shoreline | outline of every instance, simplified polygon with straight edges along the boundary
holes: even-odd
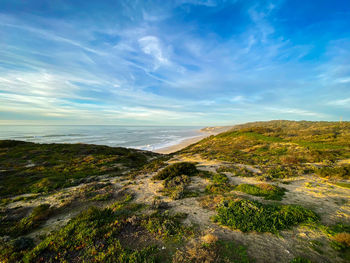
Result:
[[[190,145],[198,142],[203,139],[212,135],[216,135],[222,132],[224,132],[232,128],[234,126],[221,126],[217,127],[209,127],[203,128],[197,131],[202,134],[195,137],[185,139],[179,143],[169,146],[166,147],[153,150],[153,152],[163,154],[170,154],[176,152],[185,148]]]

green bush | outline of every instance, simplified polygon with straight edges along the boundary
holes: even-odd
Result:
[[[193,163],[185,162],[178,162],[180,163],[175,163],[170,165],[166,167],[153,177],[154,180],[163,180],[169,178],[171,178],[182,175],[193,176],[199,173],[198,172],[198,171]]]
[[[184,214],[169,215],[168,211],[163,212],[157,211],[146,218],[142,221],[142,225],[151,233],[152,233],[159,239],[171,240],[177,242],[181,241],[190,237],[195,233],[191,227],[187,227],[181,224],[181,220],[185,218]]]
[[[250,184],[241,184],[236,187],[235,190],[243,192],[251,195],[258,196],[262,196],[266,199],[275,200],[282,200],[286,190],[283,188],[269,184],[263,183],[262,183],[254,185]]]
[[[196,263],[218,263],[216,262],[223,263],[229,262],[242,263],[250,263],[249,258],[247,254],[246,247],[239,245],[232,241],[217,240],[209,243],[196,242],[188,244],[187,246],[180,250],[177,250],[172,259],[172,263],[189,263],[187,262]]]
[[[265,205],[255,201],[245,200],[240,200],[234,201],[224,201],[217,209],[218,214],[214,217],[214,221],[232,228],[233,229],[238,229],[244,232],[251,231],[276,233],[280,230],[286,229],[297,224],[310,221],[314,222],[318,220],[318,216],[312,211],[296,205]]]
[[[229,178],[224,174],[213,174],[213,176],[211,178],[212,184],[207,185],[205,191],[210,194],[219,194],[233,190],[233,185],[229,183]]]
[[[185,194],[186,186],[190,183],[190,179],[188,176],[184,175],[179,175],[181,176],[169,177],[164,180],[163,184],[164,186],[163,191],[169,196],[173,199],[175,200],[183,198]]]
[[[229,183],[229,179],[226,175],[222,174],[214,174],[212,178],[212,182],[215,184],[227,184]]]
[[[34,243],[33,239],[26,237],[21,237],[11,241],[2,239],[0,239],[0,262],[21,262],[21,260],[25,254],[26,253],[34,247]]]
[[[299,174],[296,168],[287,166],[278,165],[274,167],[272,167],[267,169],[264,175],[268,178],[276,178],[281,179],[288,178],[296,176],[300,175]]]
[[[246,168],[245,167],[233,166],[222,166],[217,169],[217,172],[221,173],[225,172],[229,172],[235,175],[235,176],[246,177],[250,177],[254,176],[254,173]]]
[[[25,234],[40,226],[52,213],[53,212],[53,208],[51,208],[49,204],[42,204],[34,208],[30,215],[21,219],[11,230],[11,235],[17,236]]]
[[[346,179],[350,178],[350,165],[345,165],[347,166],[329,167],[324,167],[317,169],[316,169],[315,173],[321,177],[334,178],[339,178]]]

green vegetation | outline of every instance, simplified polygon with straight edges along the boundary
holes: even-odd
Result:
[[[26,253],[27,253],[34,247],[34,243],[33,239],[26,237],[20,237],[16,239],[9,241],[5,239],[0,239],[0,262],[4,262],[5,263],[9,262],[13,263],[22,262],[22,259]]]
[[[220,240],[215,236],[206,234],[204,242],[197,242],[193,244],[190,244],[183,249],[177,251],[173,258],[173,263],[188,263],[186,262],[200,263],[204,262],[211,263],[224,263],[228,262],[243,263],[250,263],[249,259],[247,255],[246,248],[235,243],[231,241],[226,241]]]
[[[6,219],[8,218],[0,218],[0,236],[9,235],[13,237],[17,237],[26,234],[39,226],[48,219],[49,216],[53,213],[54,209],[48,204],[43,204],[34,208],[31,213],[27,216],[18,221],[14,218]]]
[[[205,189],[207,193],[216,194],[218,194],[231,191],[232,189],[233,191],[233,185],[229,182],[229,178],[224,174],[215,174],[217,173],[213,174],[211,178],[212,184],[207,185],[206,189]]]
[[[256,185],[248,184],[241,184],[236,187],[235,190],[243,192],[251,195],[258,196],[262,196],[266,199],[275,200],[282,200],[286,190],[284,188],[280,188],[280,187],[265,183],[261,183]]]
[[[348,224],[338,223],[340,224],[333,225],[329,227],[326,227],[326,232],[330,235],[331,239],[331,246],[341,254],[343,258],[349,261],[350,261],[350,225]]]
[[[91,198],[90,200],[93,201],[106,201],[112,198],[112,194],[110,193],[101,193],[103,194],[98,194]]]
[[[320,176],[329,178],[330,177],[334,178],[349,179],[350,177],[350,165],[342,165],[344,166],[330,167],[324,167],[317,169],[316,169],[315,173]]]
[[[156,174],[153,178],[153,180],[164,180],[163,185],[164,186],[163,191],[165,195],[170,196],[173,200],[180,199],[186,197],[196,196],[196,194],[189,192],[186,188],[190,182],[190,176],[198,175],[198,171],[193,163],[183,162],[178,162],[180,163],[175,163],[168,166]]]
[[[245,167],[233,166],[222,166],[217,169],[217,172],[221,173],[228,172],[232,173],[235,176],[247,177],[251,177],[254,176],[254,173],[246,168]]]
[[[350,188],[350,183],[342,182],[341,182],[334,183],[338,186],[340,186],[346,188]]]
[[[186,175],[179,175],[181,176],[169,177],[163,181],[163,186],[164,184],[164,188],[163,190],[167,196],[169,196],[174,200],[183,198],[185,195],[186,187],[190,182],[190,177]]]
[[[142,152],[135,150],[117,147],[116,148],[104,146],[77,144],[36,144],[27,142],[15,141],[0,141],[0,170],[2,170],[2,175],[0,178],[0,197],[3,197],[28,193],[50,192],[50,191],[82,183],[88,177],[104,174],[113,174],[117,175],[126,170],[141,168],[151,156],[156,156],[158,154]]]
[[[129,172],[128,175],[129,175],[131,179],[135,179],[136,176],[142,174],[157,172],[160,169],[166,166],[168,164],[164,162],[171,157],[167,156],[164,156],[166,157],[158,157],[155,159],[143,165],[144,166],[139,169],[134,171]]]
[[[253,198],[234,191],[238,191],[272,200],[281,201],[287,190],[278,185],[282,183],[290,184],[287,188],[293,191],[293,201],[317,206],[317,195],[325,197],[317,211],[322,212],[322,222],[345,221],[348,214],[346,206],[350,163],[350,123],[272,121],[261,123],[252,123],[234,127],[231,131],[207,138],[175,154],[163,155],[138,150],[79,144],[38,144],[15,141],[0,141],[0,262],[174,262],[223,262],[249,262],[247,247],[240,245],[253,243],[255,233],[234,235],[240,238],[239,243],[219,238],[214,234],[219,233],[221,238],[232,238],[208,221],[207,212],[216,213],[212,218],[215,223],[244,232],[269,232],[275,234],[301,224],[297,235],[291,231],[283,235],[286,242],[273,248],[275,242],[262,233],[258,245],[269,251],[261,258],[280,251],[291,245],[293,255],[307,256],[315,262],[335,259],[338,263],[350,261],[350,226],[344,223],[328,226],[322,224],[317,213],[298,205],[283,205],[278,202],[248,200]],[[182,162],[167,164],[179,160],[193,160],[198,158],[200,168],[207,171],[197,170],[196,163]],[[134,193],[138,200],[144,197],[148,204],[139,204],[132,201]],[[230,182],[231,176],[255,178],[234,178],[242,183],[236,186]],[[290,262],[296,263],[312,261],[298,256]],[[173,202],[161,196],[160,192],[174,200],[192,197],[200,197]],[[249,249],[252,257],[260,260],[260,252]],[[203,162],[199,157],[219,160],[228,162]],[[298,175],[310,175],[304,183],[305,178],[284,180]],[[330,180],[318,179],[314,182],[310,179],[314,174]],[[68,221],[64,220],[76,213],[78,209],[83,212]],[[308,227],[311,232],[304,235],[300,231]],[[310,198],[304,201],[303,194],[308,195],[310,190]],[[177,211],[190,211],[187,219],[185,214]],[[164,187],[158,192],[160,182]],[[98,206],[86,208],[88,204]],[[162,180],[156,183],[149,180]],[[204,222],[199,227],[195,224]]]
[[[157,211],[149,216],[142,220],[142,224],[150,233],[154,234],[156,238],[161,239],[168,241],[178,242],[183,241],[188,238],[194,235],[194,231],[191,227],[187,227],[181,224],[181,220],[185,219],[187,215],[178,213],[172,216],[167,211],[163,212]]]
[[[48,235],[46,238],[33,248],[34,243],[25,240],[12,242],[0,241],[0,262],[16,262],[20,261],[29,262],[138,262],[164,262],[167,258],[171,257],[172,252],[168,250],[166,254],[158,247],[163,241],[176,243],[184,240],[191,236],[195,233],[191,228],[183,226],[180,221],[186,216],[182,214],[171,215],[166,212],[162,212],[158,211],[150,215],[141,215],[141,209],[145,206],[130,202],[132,197],[126,194],[123,200],[115,203],[109,207],[104,209],[100,209],[93,207],[86,210],[73,219],[65,226],[59,230]],[[43,207],[35,209],[32,214],[33,217],[43,214]],[[24,243],[22,245],[18,244],[20,242]]]
[[[294,258],[291,262],[290,260],[290,263],[312,263],[311,261],[305,258],[301,257],[296,257],[298,258]]]
[[[276,233],[280,230],[288,229],[290,227],[305,222],[314,222],[318,220],[318,216],[313,212],[300,206],[292,205],[266,205],[255,201],[243,200],[236,200],[234,201],[225,201],[217,209],[218,214],[214,218],[215,222],[228,226],[234,229],[238,229],[244,232],[251,231]]]
[[[193,163],[185,162],[178,162],[180,163],[175,163],[170,165],[166,167],[153,177],[154,180],[159,180],[170,179],[174,177],[183,175],[192,176],[198,174],[198,171]]]
[[[230,131],[206,138],[201,141],[182,150],[181,153],[191,155],[198,154],[207,159],[214,159],[243,164],[258,165],[261,169],[268,177],[277,178],[284,178],[303,174],[308,168],[304,163],[311,163],[322,162],[325,164],[333,163],[335,170],[319,171],[328,174],[323,176],[348,178],[349,174],[347,166],[340,168],[335,164],[338,160],[346,159],[350,159],[350,122],[339,123],[333,122],[309,122],[303,121],[299,122],[289,121],[271,121],[269,122],[262,122],[250,123],[236,126]],[[230,171],[226,168],[221,168],[219,172]],[[250,175],[242,173],[245,176]]]

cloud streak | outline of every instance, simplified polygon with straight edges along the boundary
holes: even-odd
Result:
[[[55,6],[39,7],[34,2],[6,4],[0,13],[0,116],[1,122],[74,123],[94,123],[97,117],[101,124],[182,124],[203,125],[228,124],[265,119],[292,119],[335,120],[341,116],[350,120],[349,104],[350,92],[350,34],[345,32],[350,25],[346,15],[348,11],[346,5],[339,7],[325,6],[311,13],[306,5],[295,6],[287,1],[238,1],[178,1],[164,2],[152,1],[147,4],[136,1],[119,1],[114,4],[74,1]],[[330,16],[332,9],[342,9],[337,17]],[[287,10],[298,9],[298,20]]]

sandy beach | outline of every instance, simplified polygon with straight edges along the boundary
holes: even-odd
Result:
[[[220,126],[216,127],[207,127],[200,130],[199,129],[200,134],[196,137],[191,138],[183,140],[178,144],[167,147],[154,150],[154,152],[164,154],[168,154],[176,152],[184,148],[201,140],[207,137],[212,135],[216,135],[220,133],[228,130],[232,128],[232,126]]]

